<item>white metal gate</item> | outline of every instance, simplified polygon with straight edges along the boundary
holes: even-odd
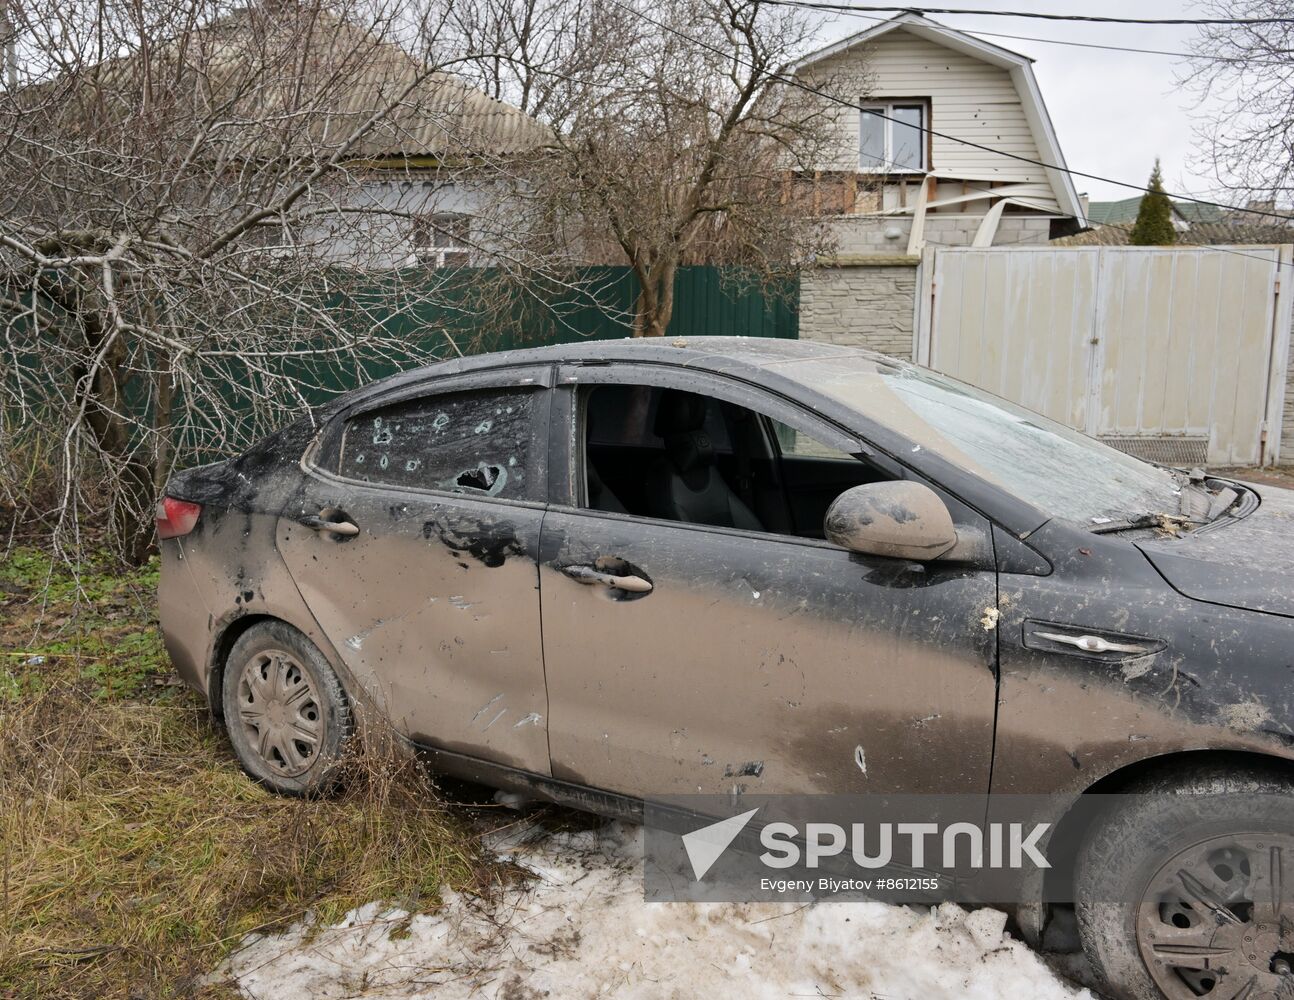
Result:
[[[1290,246],[1244,247],[944,248],[925,251],[913,356],[920,362],[1018,402],[1145,458],[1177,464],[1247,465],[1273,462],[1277,456],[1289,339],[1291,295],[1281,295],[1281,276],[1292,279]]]

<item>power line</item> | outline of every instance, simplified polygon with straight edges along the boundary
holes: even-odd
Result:
[[[1067,40],[996,32],[982,31],[975,29],[962,29],[974,34],[990,37],[1082,48],[1150,55],[1232,62],[1237,61],[1228,57],[1200,56],[1193,53],[1151,49]],[[1285,53],[1294,53],[1294,50],[1281,50]]]
[[[1242,61],[1237,57],[1203,55],[1198,53],[1152,49],[1137,47],[1075,41],[1071,40],[988,31],[970,28],[960,29],[974,35],[1064,46],[1170,57],[1203,61],[1232,63]],[[882,16],[859,13],[851,10],[858,18],[881,23],[891,19]],[[1294,49],[1267,50],[1263,55],[1294,55]],[[788,2],[786,5],[803,6],[816,6],[806,2],[799,2],[792,4]],[[765,0],[770,3],[774,0]]]
[[[801,6],[846,12],[863,12],[886,13],[896,11],[924,16],[929,14],[1013,17],[1065,22],[1100,23],[1137,25],[1194,26],[1221,25],[1263,25],[1294,24],[1294,17],[1220,18],[1144,18],[1048,13],[1044,12],[958,8],[914,7],[861,5],[803,0],[766,0],[770,3],[788,6]]]
[[[655,26],[714,54],[764,74],[769,78],[853,110],[864,111],[878,118],[974,149],[1037,167],[1145,193],[1152,193],[1148,186],[1075,169],[1000,149],[933,129],[925,125],[916,126],[896,119],[877,110],[826,92],[784,73],[761,69],[731,52],[694,37],[618,0],[609,0],[612,4]],[[1277,212],[1250,208],[1238,208],[1180,193],[1165,192],[1171,199],[1225,210],[1279,219],[1289,223],[1291,216]],[[799,6],[798,0],[765,0],[770,3]],[[895,8],[868,8],[889,11]],[[959,13],[951,10],[936,12]]]
[[[1091,43],[1049,38],[983,31],[975,29],[961,29],[973,34],[994,37],[1073,47],[1190,59],[1198,61],[1234,63],[1245,61],[1239,57],[1205,55],[1200,53],[1171,51],[1096,43]],[[1274,49],[1263,52],[1264,56],[1283,55],[1294,55],[1294,49]]]

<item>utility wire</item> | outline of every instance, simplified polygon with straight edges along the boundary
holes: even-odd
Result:
[[[771,4],[808,7],[846,12],[887,13],[896,11],[920,15],[932,14],[1013,17],[1064,22],[1101,23],[1139,25],[1169,25],[1192,26],[1221,25],[1265,25],[1294,24],[1294,17],[1216,18],[1143,18],[1050,13],[1033,11],[989,10],[980,9],[862,5],[829,2],[829,0],[765,0]]]
[[[1234,63],[1244,61],[1236,57],[1203,55],[1198,53],[1152,49],[1137,47],[1075,41],[1071,40],[988,31],[970,28],[958,29],[974,35],[1073,47],[1169,57],[1202,61]],[[859,13],[850,10],[859,18],[881,23],[891,19],[882,16]],[[1294,49],[1277,49],[1264,52],[1264,55],[1294,55]]]
[[[978,35],[995,38],[1000,38],[1071,47],[1180,58],[1209,61],[1236,62],[1234,58],[1222,56],[1204,56],[1187,52],[1151,49],[1032,36],[986,31],[975,29],[959,29]],[[1294,50],[1278,50],[1282,54],[1294,54]],[[877,17],[873,19],[883,22],[884,18]],[[867,15],[857,15],[861,17],[870,17]]]
[[[933,129],[925,125],[917,126],[898,120],[875,109],[826,92],[785,73],[763,69],[735,54],[692,36],[618,0],[609,0],[612,4],[670,34],[728,60],[765,75],[769,79],[817,96],[850,109],[868,113],[878,118],[971,148],[1034,166],[1145,193],[1152,193],[1148,186],[1075,169],[1000,149]],[[1292,217],[1278,212],[1251,208],[1240,208],[1180,193],[1164,192],[1173,200],[1259,216],[1274,218],[1289,223]],[[764,0],[768,3],[801,6],[800,0]],[[959,10],[940,11],[944,13],[965,13]],[[891,10],[895,8],[867,8],[881,10]]]

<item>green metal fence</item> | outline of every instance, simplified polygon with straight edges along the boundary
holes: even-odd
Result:
[[[667,336],[748,336],[796,339],[798,335],[799,276],[764,283],[744,269],[707,266],[680,267],[674,282],[674,309]],[[632,270],[624,266],[583,269],[572,284],[579,289],[559,296],[547,305],[564,321],[559,325],[546,325],[541,321],[532,334],[539,342],[552,343],[583,339],[615,339],[630,336],[639,283]],[[519,338],[531,347],[536,341],[523,336]]]
[[[624,267],[586,268],[545,292],[512,287],[502,275],[493,280],[488,271],[433,272],[425,279],[435,287],[413,283],[406,271],[387,288],[380,283],[361,293],[351,293],[331,305],[341,325],[357,331],[379,321],[385,330],[418,347],[420,356],[446,358],[461,353],[477,353],[588,340],[620,339],[631,336],[639,285],[633,271]],[[796,339],[798,334],[799,277],[763,283],[742,269],[696,266],[680,268],[675,283],[675,308],[666,336],[745,336]],[[361,343],[345,363],[298,374],[300,384],[315,387],[309,394],[314,403],[417,362],[368,357]]]
[[[434,358],[584,340],[620,339],[631,335],[638,283],[631,269],[621,267],[587,268],[540,292],[510,286],[503,276],[472,268],[457,272],[401,273],[357,292],[353,287],[325,302],[337,324],[357,337],[355,348],[318,357],[303,353],[253,365],[231,358],[199,362],[198,382],[223,398],[218,433],[208,424],[192,418],[171,430],[176,451],[197,456],[264,433],[256,402],[281,392],[285,375],[306,404],[320,405],[348,390]],[[705,335],[798,338],[799,278],[764,284],[742,270],[700,266],[680,268],[675,285],[675,306],[667,337],[692,337]],[[154,423],[155,388],[149,380],[133,378],[123,387],[124,404],[136,427]],[[405,356],[390,356],[392,337],[383,356],[365,344],[364,333],[377,325],[407,345]],[[17,363],[39,372],[40,340],[18,338]],[[294,345],[305,352],[337,334],[320,330]],[[7,428],[15,429],[40,414],[0,412]],[[7,365],[0,372],[11,379],[21,373]]]

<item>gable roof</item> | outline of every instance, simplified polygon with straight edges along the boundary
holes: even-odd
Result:
[[[1094,226],[1114,223],[1116,224],[1129,223],[1134,220],[1139,210],[1141,195],[1112,201],[1091,201],[1088,208],[1088,222]]]
[[[1130,224],[1135,221],[1144,195],[1138,195],[1114,201],[1092,201],[1088,208],[1088,220],[1091,225],[1120,224]],[[1180,219],[1189,223],[1208,223],[1224,221],[1225,210],[1219,207],[1195,202],[1182,202],[1172,201],[1171,206],[1175,215]]]
[[[1033,60],[1029,57],[945,25],[919,14],[909,12],[901,14],[809,53],[791,67],[795,73],[829,58],[874,41],[896,30],[904,31],[1007,71],[1015,88],[1043,164],[1045,173],[1062,211],[1076,219],[1081,227],[1087,224],[1085,213],[1032,69]],[[957,142],[958,136],[947,136]]]

